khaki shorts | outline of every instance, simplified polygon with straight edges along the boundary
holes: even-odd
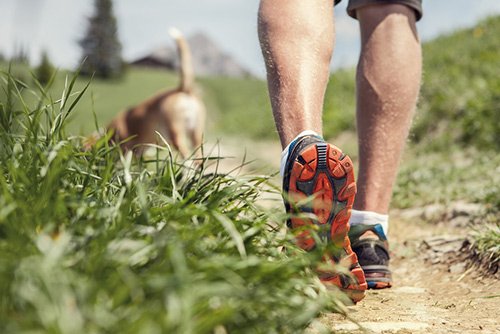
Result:
[[[406,5],[414,9],[416,16],[417,22],[422,16],[422,0],[349,0],[347,8],[348,13],[351,17],[356,18],[356,10],[361,7],[368,5],[377,4],[392,3],[396,3]],[[340,0],[335,0],[335,5],[342,1]]]

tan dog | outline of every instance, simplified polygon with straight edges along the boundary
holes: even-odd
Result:
[[[118,143],[128,138],[133,137],[120,145],[124,151],[131,150],[140,155],[145,150],[144,144],[161,144],[155,131],[160,132],[174,148],[178,150],[183,158],[188,157],[190,152],[186,143],[186,139],[190,138],[192,150],[197,148],[201,145],[205,121],[206,110],[202,101],[194,92],[194,76],[190,50],[186,41],[177,29],[173,28],[168,32],[176,42],[180,60],[180,83],[177,88],[159,93],[136,106],[121,113],[108,125],[107,130],[114,130],[113,141]]]

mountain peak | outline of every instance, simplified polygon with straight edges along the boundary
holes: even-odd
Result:
[[[251,76],[251,72],[243,66],[233,57],[221,49],[217,43],[206,34],[202,32],[197,32],[187,37],[187,41],[191,49],[194,69],[197,76],[218,76],[241,77]],[[153,50],[145,56],[131,62],[132,65],[158,67],[162,67],[172,69],[177,69],[179,64],[178,56],[175,47],[161,47]]]

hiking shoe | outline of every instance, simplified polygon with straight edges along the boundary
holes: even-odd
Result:
[[[352,249],[357,255],[360,264],[364,272],[369,289],[380,289],[392,287],[392,275],[389,269],[389,262],[390,258],[387,238],[380,224],[372,225],[365,225],[361,224],[352,226],[348,234],[352,244]],[[371,231],[373,234],[367,236],[366,232]]]
[[[303,136],[290,145],[289,154],[286,164],[283,185],[286,211],[293,216],[287,222],[288,227],[296,231],[296,242],[303,250],[312,250],[315,246],[315,241],[309,230],[304,230],[299,228],[308,225],[317,225],[320,237],[337,247],[341,251],[334,255],[328,254],[324,256],[327,260],[347,267],[351,275],[335,272],[328,272],[318,271],[321,281],[326,285],[331,284],[335,285],[345,292],[355,303],[363,299],[367,286],[364,275],[355,253],[352,251],[348,237],[350,212],[352,207],[356,191],[356,187],[351,159],[342,153],[340,149],[326,142],[318,136]],[[311,214],[310,219],[306,214]]]

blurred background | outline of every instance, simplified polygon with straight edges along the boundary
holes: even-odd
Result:
[[[261,77],[265,75],[256,33],[256,15],[259,1],[255,0],[149,0],[147,5],[133,0],[113,1],[113,12],[117,21],[119,39],[123,46],[122,55],[124,60],[130,62],[148,54],[155,50],[172,44],[166,32],[168,27],[173,26],[177,27],[187,35],[202,34],[213,42],[224,52],[234,57],[235,61],[256,76]],[[23,48],[33,65],[39,63],[43,50],[47,51],[52,61],[57,67],[72,68],[78,65],[81,57],[81,50],[77,42],[85,35],[89,17],[94,13],[95,5],[93,0],[74,1],[56,0],[1,0],[0,7],[3,17],[0,23],[0,51],[4,57],[12,57]],[[424,41],[429,40],[439,35],[476,24],[482,18],[500,13],[500,2],[495,0],[451,0],[429,1],[423,0],[425,14],[419,25],[419,32]],[[346,15],[347,0],[336,6],[335,14],[337,22],[337,44],[333,66],[336,68],[355,65],[359,45],[357,22]]]
[[[116,113],[145,99],[159,90],[174,87],[178,79],[175,69],[178,61],[173,42],[167,33],[168,27],[175,26],[187,36],[194,55],[195,70],[209,110],[207,137],[209,141],[236,136],[252,140],[277,140],[267,95],[264,68],[257,36],[258,0],[150,0],[146,3],[130,0],[92,0],[78,1],[56,0],[1,0],[0,7],[3,18],[0,22],[0,66],[5,70],[10,62],[14,72],[24,81],[30,81],[31,70],[42,83],[47,83],[52,73],[57,70],[55,80],[47,89],[56,96],[61,93],[66,75],[77,69],[82,60],[94,49],[95,37],[105,41],[108,66],[99,72],[71,119],[69,130],[77,134],[87,134],[95,129],[91,111],[96,113],[100,125],[106,124]],[[424,2],[424,17],[417,25],[424,44],[424,77],[421,98],[411,140],[439,150],[453,143],[499,149],[499,122],[494,121],[499,109],[499,26],[500,2],[496,0],[445,0]],[[326,137],[341,137],[354,131],[354,70],[359,50],[358,22],[346,15],[346,0],[335,9],[337,38],[332,67],[333,76],[328,89],[324,117]],[[88,60],[77,83],[81,88],[89,79],[88,75],[96,69],[88,67]],[[484,122],[478,120],[478,115],[482,115]]]
[[[338,308],[337,294],[321,287],[313,269],[325,254],[320,246],[312,253],[297,252],[276,229],[285,218],[278,172],[281,149],[272,117],[257,33],[257,0],[0,0],[0,333],[294,333],[303,330],[319,313],[329,327],[336,323],[323,315]],[[424,71],[417,111],[391,203],[391,254],[396,260],[397,289],[367,297],[370,307],[353,309],[352,318],[397,326],[387,332],[410,333],[400,324],[425,325],[420,332],[499,332],[500,222],[500,0],[423,0],[424,16],[417,26],[423,41]],[[104,126],[119,112],[178,84],[178,60],[168,27],[178,27],[187,38],[193,52],[197,81],[208,109],[205,155],[224,158],[207,160],[202,169],[184,168],[167,157],[128,160],[102,144],[82,153],[81,142],[97,128]],[[358,22],[346,15],[346,0],[335,8],[337,39],[323,115],[325,137],[357,161],[355,117],[355,66],[359,51]],[[328,332],[320,327],[308,327],[307,332]],[[489,283],[486,272],[494,275],[495,282]],[[250,164],[242,164],[242,160],[256,160]]]

